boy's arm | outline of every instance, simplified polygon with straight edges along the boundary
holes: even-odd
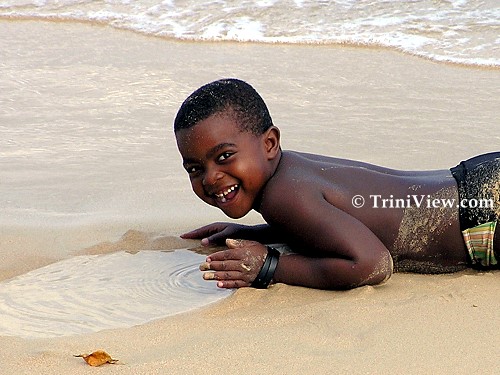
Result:
[[[281,256],[274,275],[274,282],[324,289],[347,289],[363,285],[375,285],[389,278],[392,273],[392,259],[388,250],[373,232],[357,219],[326,201],[322,194],[316,195],[305,188],[289,190],[301,192],[300,199],[292,199],[284,194],[266,203],[263,211],[265,219],[269,221],[273,227],[280,227],[280,233],[288,233],[284,240],[297,254]],[[233,245],[233,241],[228,241],[229,249],[212,254],[200,268],[204,271],[211,270],[203,276],[210,280],[218,280],[218,287],[229,288],[250,286],[255,278],[264,261],[266,250],[264,245],[251,241],[241,241]]]
[[[278,231],[274,230],[267,224],[263,224],[251,226],[232,223],[217,222],[196,229],[181,235],[181,238],[190,239],[201,239],[202,245],[206,246],[213,244],[221,245],[224,244],[226,239],[231,238],[246,239],[256,241],[263,243],[275,243],[283,241],[283,236],[278,233]]]
[[[264,209],[264,218],[272,225],[278,226],[282,231],[288,233],[286,241],[297,254],[281,257],[274,278],[275,282],[329,289],[346,289],[364,285],[374,285],[388,279],[392,273],[392,258],[387,248],[373,232],[358,219],[327,201],[323,194],[311,185],[304,184],[288,190],[289,194],[273,194]]]
[[[380,268],[370,272],[368,269],[364,272],[358,265],[358,270],[355,269],[356,265],[349,261],[337,258],[312,258],[297,254],[292,254],[281,257],[273,279],[273,283],[282,283],[322,289],[349,289],[364,285],[375,285],[386,281],[392,274],[392,259],[389,252],[379,260]],[[363,274],[367,276],[362,278],[358,277]]]
[[[363,277],[363,270],[354,266],[349,260],[331,257],[313,257],[296,254],[281,255],[272,281],[288,284],[323,289],[347,289],[365,285],[375,285],[388,279],[392,273],[392,259],[387,251],[387,258],[382,257],[379,262],[380,269],[375,272],[371,271],[371,267],[364,271],[367,276]],[[205,280],[216,280],[219,287],[224,288],[237,288],[251,286],[263,265],[267,251],[265,246],[258,242],[247,240],[236,240],[228,239],[226,243],[229,249],[217,252],[208,256],[206,262],[200,265],[200,270],[205,272],[203,276]]]

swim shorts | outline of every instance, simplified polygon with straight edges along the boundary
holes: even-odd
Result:
[[[457,182],[459,198],[459,214],[460,226],[470,258],[471,264],[481,267],[495,267],[498,263],[497,259],[500,259],[500,249],[493,249],[493,240],[500,215],[500,152],[495,152],[482,155],[469,159],[450,169],[453,176]]]

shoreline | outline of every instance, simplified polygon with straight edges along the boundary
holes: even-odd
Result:
[[[434,63],[441,64],[467,69],[471,69],[500,71],[500,65],[474,64],[432,58],[414,53],[404,51],[398,48],[386,46],[379,44],[368,45],[368,44],[344,42],[302,42],[288,43],[279,41],[275,42],[245,41],[202,39],[198,40],[186,38],[176,38],[169,36],[159,35],[155,35],[123,27],[117,27],[103,21],[91,20],[86,20],[48,16],[44,17],[28,16],[0,16],[0,22],[4,21],[9,22],[37,22],[77,24],[107,28],[122,32],[131,33],[143,37],[152,38],[174,43],[215,44],[230,44],[281,46],[290,46],[343,48],[347,48],[373,50],[379,50],[396,53],[406,57],[415,58]]]

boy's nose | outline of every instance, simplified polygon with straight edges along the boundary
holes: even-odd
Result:
[[[219,171],[207,171],[202,181],[203,185],[208,186],[214,185],[217,181],[223,177],[223,173]]]

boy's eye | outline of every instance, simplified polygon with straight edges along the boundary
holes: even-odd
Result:
[[[233,155],[233,153],[229,152],[225,152],[221,154],[220,154],[217,159],[218,162],[221,162],[227,159]]]
[[[200,167],[196,166],[186,166],[185,169],[186,170],[188,174],[193,174],[197,173],[200,169]]]

